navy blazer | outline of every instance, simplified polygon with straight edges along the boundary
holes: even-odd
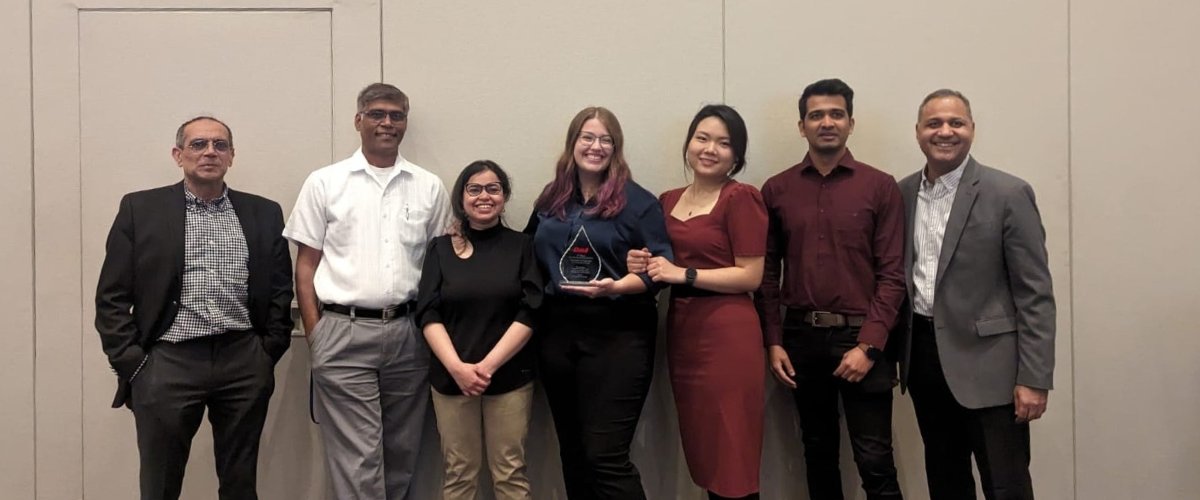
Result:
[[[126,404],[129,396],[129,380],[159,337],[171,326],[178,310],[181,296],[185,238],[185,198],[183,182],[173,185],[126,194],[122,199],[106,243],[106,254],[100,273],[95,300],[96,308],[95,326],[100,335],[103,349],[118,377],[118,388],[113,401],[113,408]],[[292,328],[291,305],[293,294],[291,260],[287,242],[282,236],[284,222],[280,205],[266,198],[229,189],[228,195],[239,220],[248,248],[248,310],[254,332],[261,336],[263,347],[275,362],[289,349]]]

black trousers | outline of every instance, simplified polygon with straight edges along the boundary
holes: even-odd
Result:
[[[551,297],[543,307],[545,321],[539,339],[541,376],[556,428],[567,495],[570,500],[608,499],[637,500],[646,499],[638,470],[629,457],[630,448],[652,377],[657,321],[656,308],[651,304],[625,304],[606,299],[576,299]]]
[[[213,432],[216,468],[219,481],[219,498],[223,500],[257,500],[256,477],[259,442],[274,384],[274,362],[262,347],[261,337],[251,332],[228,332],[224,334],[177,343],[159,342],[151,348],[148,359],[132,382],[132,408],[135,418],[140,461],[140,487],[142,500],[174,500],[179,498],[192,441],[206,408]]]
[[[990,500],[1033,500],[1031,477],[1029,473],[1030,443],[1028,423],[1016,424],[1013,404],[977,409],[968,409],[959,404],[948,387],[941,365],[931,319],[914,314],[909,386],[925,450],[926,469],[931,500],[976,499],[976,490],[971,468],[972,454],[979,469],[984,496]]]
[[[840,433],[838,402],[840,394],[852,449],[864,491],[869,499],[902,499],[893,457],[892,440],[892,379],[895,365],[883,360],[875,363],[861,382],[851,383],[833,375],[845,352],[856,347],[858,340],[858,328],[814,328],[799,320],[800,313],[785,316],[783,345],[796,371],[797,388],[793,393],[799,416],[806,466],[809,495],[814,500],[843,500],[839,461]]]

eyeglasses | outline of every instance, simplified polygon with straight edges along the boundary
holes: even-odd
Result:
[[[465,184],[464,190],[468,195],[473,197],[480,196],[485,191],[490,195],[503,195],[503,188],[501,184],[497,183],[489,183],[485,185],[474,183]]]
[[[590,146],[598,140],[602,148],[607,149],[612,149],[614,146],[614,141],[613,137],[608,135],[598,136],[588,133],[584,133],[579,136],[578,141],[581,145]]]
[[[377,109],[374,109],[360,113],[364,116],[374,122],[381,122],[386,118],[390,118],[392,122],[400,122],[405,121],[407,117],[407,113],[403,111],[388,111]]]
[[[228,152],[232,147],[230,142],[226,140],[220,139],[211,140],[198,138],[193,140],[186,144],[186,147],[191,151],[199,153],[206,151],[211,143],[212,146],[215,151],[222,153]]]

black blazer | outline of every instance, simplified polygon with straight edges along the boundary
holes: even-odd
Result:
[[[106,252],[97,287],[95,325],[100,335],[103,349],[119,380],[112,407],[118,407],[128,402],[129,380],[155,342],[172,324],[179,307],[184,262],[185,200],[184,187],[181,183],[124,195],[107,239]],[[229,189],[228,195],[239,220],[248,248],[248,308],[253,330],[261,336],[264,349],[276,362],[289,348],[293,323],[290,312],[293,295],[291,260],[286,240],[281,236],[284,224],[280,206],[269,199]]]

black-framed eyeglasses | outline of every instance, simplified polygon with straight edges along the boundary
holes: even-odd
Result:
[[[400,122],[405,121],[407,117],[407,113],[403,111],[388,111],[377,109],[373,109],[360,113],[364,116],[374,122],[382,122],[385,117],[390,119],[393,122]]]
[[[494,196],[503,194],[503,186],[499,183],[492,182],[485,185],[476,183],[469,183],[465,185],[464,190],[468,195],[473,197],[481,195],[485,191],[490,195]]]
[[[198,153],[206,151],[211,143],[214,150],[221,153],[227,152],[233,147],[229,141],[221,139],[215,139],[210,141],[209,139],[198,138],[191,141],[186,144],[187,149]]]
[[[579,136],[578,142],[586,146],[590,146],[598,140],[602,148],[609,149],[613,148],[615,143],[613,137],[608,135],[598,136],[588,133],[584,133]]]

